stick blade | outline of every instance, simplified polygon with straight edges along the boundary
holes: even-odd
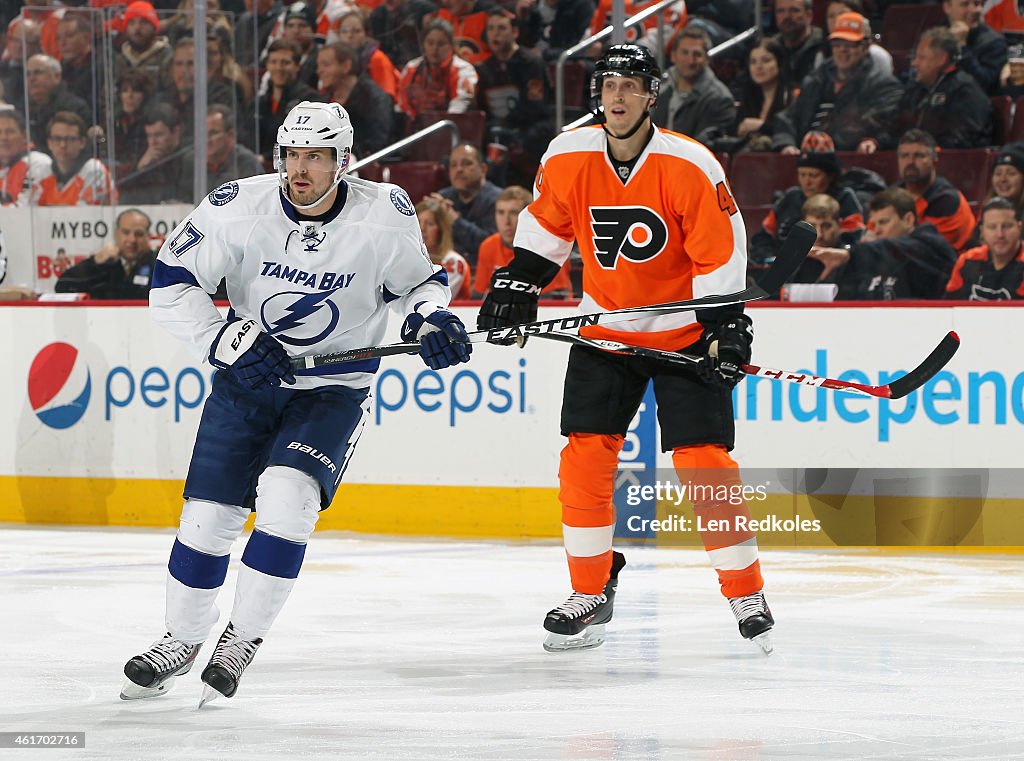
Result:
[[[817,239],[816,229],[808,223],[801,220],[795,223],[782,243],[776,258],[768,270],[761,277],[758,282],[758,286],[771,296],[777,296],[781,288],[792,276],[804,261]]]
[[[890,399],[901,399],[923,385],[943,368],[950,361],[957,351],[960,345],[960,340],[956,332],[950,331],[922,363],[904,376],[888,384]]]

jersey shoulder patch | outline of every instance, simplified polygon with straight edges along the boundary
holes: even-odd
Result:
[[[208,197],[211,204],[218,207],[224,206],[236,198],[239,192],[239,186],[237,182],[231,182],[223,184],[211,192]]]
[[[392,203],[399,212],[406,216],[415,216],[415,208],[406,192],[402,188],[395,187],[390,192],[390,199]]]

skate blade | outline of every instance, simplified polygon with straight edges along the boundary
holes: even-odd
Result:
[[[170,677],[156,687],[143,687],[134,683],[128,679],[125,680],[121,689],[120,696],[121,700],[132,700],[143,699],[161,696],[169,692],[175,681],[175,677]]]
[[[589,649],[597,647],[605,642],[605,624],[590,625],[581,634],[573,635],[565,635],[553,633],[549,633],[547,638],[543,644],[543,648],[549,652],[562,652],[574,650]]]
[[[774,650],[770,630],[753,637],[750,641],[759,647],[766,656],[770,656]]]
[[[202,696],[196,710],[202,709],[204,705],[217,699],[223,697],[222,693],[210,686],[204,684],[204,688]]]

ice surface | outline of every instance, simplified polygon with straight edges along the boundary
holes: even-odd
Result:
[[[397,759],[638,760],[1024,759],[1024,597],[1019,556],[909,555],[867,551],[763,551],[767,597],[777,620],[771,659],[742,639],[702,551],[628,547],[608,643],[592,651],[552,655],[541,650],[543,614],[569,593],[563,551],[558,546],[385,540],[316,534],[294,593],[234,696],[197,710],[200,672],[220,627],[190,673],[164,698],[129,703],[118,699],[123,663],[162,634],[164,571],[173,532],[52,529],[0,528],[0,731],[86,731],[85,749],[0,750],[0,758],[35,759]],[[224,627],[233,592],[234,571],[220,599]]]

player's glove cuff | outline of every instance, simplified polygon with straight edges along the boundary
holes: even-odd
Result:
[[[465,327],[459,318],[447,309],[431,302],[424,301],[417,303],[412,313],[407,316],[400,332],[402,340],[407,343],[420,342],[420,356],[431,369],[436,370],[469,361],[472,349]]]
[[[494,330],[537,321],[538,303],[542,288],[540,284],[523,277],[507,267],[496,270],[492,276],[490,288],[481,306],[477,321],[477,327],[481,330]],[[512,340],[499,343],[512,344]]]
[[[705,333],[704,339],[708,344],[708,356],[703,367],[702,375],[705,379],[731,388],[737,384],[744,375],[742,365],[750,363],[753,338],[752,322],[748,316],[741,313],[729,317]]]

